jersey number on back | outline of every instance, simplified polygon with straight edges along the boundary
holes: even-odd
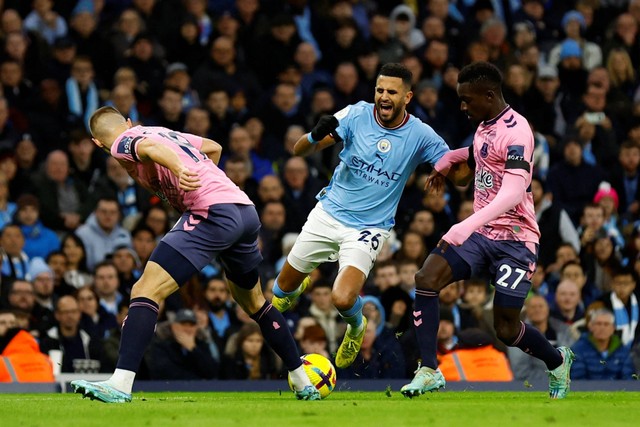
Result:
[[[202,160],[206,159],[205,155],[194,147],[188,140],[176,132],[171,131],[167,133],[159,133],[159,135],[172,142],[178,145],[193,161],[197,163],[201,160],[195,153],[196,152],[202,155]]]
[[[528,271],[518,268],[512,269],[512,267],[506,264],[502,264],[499,268],[499,272],[503,274],[497,279],[496,284],[505,288],[510,286],[511,289],[515,289],[522,280],[527,272]]]
[[[364,230],[360,232],[361,237],[357,240],[366,243],[370,243],[371,246],[373,250],[377,250],[380,244],[379,238],[381,237],[381,233],[378,233],[374,235],[369,240],[369,238],[372,234],[373,233],[367,230]]]

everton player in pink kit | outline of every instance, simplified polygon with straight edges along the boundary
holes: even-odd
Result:
[[[509,346],[515,346],[545,362],[548,368],[550,397],[563,399],[569,391],[569,375],[574,353],[566,347],[554,348],[538,330],[520,321],[520,312],[531,285],[530,279],[536,268],[539,234],[530,187],[534,141],[528,121],[505,103],[501,90],[502,76],[497,67],[485,62],[477,62],[464,67],[459,74],[457,90],[462,109],[472,121],[479,123],[471,147],[448,152],[436,165],[428,183],[432,190],[440,191],[452,166],[466,161],[475,170],[474,215],[451,227],[431,253],[416,276],[416,294],[413,315],[421,358],[421,363],[412,382],[400,389],[404,396],[413,397],[445,386],[445,379],[437,367],[436,352],[436,339],[439,322],[439,291],[452,282],[469,278],[473,275],[488,275],[495,288],[494,307],[494,325],[498,338]]]
[[[130,402],[133,381],[145,350],[154,333],[160,303],[213,259],[220,258],[234,299],[260,326],[264,338],[282,359],[291,375],[296,397],[303,400],[320,400],[320,394],[310,382],[302,367],[295,342],[281,313],[266,301],[261,291],[257,268],[262,259],[257,244],[260,222],[253,203],[216,165],[220,158],[221,147],[214,141],[160,127],[134,126],[112,107],[102,107],[93,114],[89,122],[94,142],[118,160],[135,180],[165,200],[182,213],[180,220],[163,238],[152,254],[141,277],[132,288],[129,312],[123,324],[119,358],[115,372],[107,381],[94,383],[81,380],[71,382],[74,392],[109,403]]]

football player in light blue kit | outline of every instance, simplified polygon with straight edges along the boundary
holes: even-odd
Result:
[[[362,302],[359,295],[367,277],[393,226],[395,213],[406,182],[419,164],[427,162],[434,165],[449,149],[444,140],[429,126],[405,111],[413,95],[411,88],[411,72],[401,64],[391,63],[383,66],[377,78],[374,104],[363,102],[348,106],[333,115],[323,116],[311,132],[302,136],[293,148],[296,155],[305,156],[341,142],[345,144],[339,156],[340,161],[328,186],[317,195],[318,203],[310,214],[273,287],[273,305],[281,311],[286,311],[309,284],[308,274],[325,261],[339,261],[339,271],[332,290],[332,302],[348,325],[345,337],[336,354],[335,363],[340,368],[346,368],[354,361],[360,349],[366,328],[367,319],[362,315]]]

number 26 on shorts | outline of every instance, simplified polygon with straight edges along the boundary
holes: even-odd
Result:
[[[374,251],[378,249],[381,243],[379,239],[380,239],[381,235],[380,233],[373,235],[373,233],[367,230],[364,230],[360,232],[360,237],[358,240],[370,245],[371,247]]]

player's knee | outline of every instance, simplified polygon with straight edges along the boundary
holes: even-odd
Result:
[[[416,288],[426,290],[439,291],[442,287],[439,282],[438,278],[432,273],[427,273],[423,267],[415,274],[415,278]]]
[[[339,293],[333,290],[331,296],[332,294],[332,302],[335,307],[339,310],[347,310],[353,306],[356,297],[346,293]]]
[[[239,273],[231,271],[225,270],[226,277],[233,283],[242,289],[249,290],[253,289],[258,282],[259,277],[259,273],[256,267],[248,272],[243,273]]]
[[[514,324],[501,322],[494,324],[495,331],[497,336],[505,345],[510,346],[514,343],[519,333],[519,329],[520,323]]]

